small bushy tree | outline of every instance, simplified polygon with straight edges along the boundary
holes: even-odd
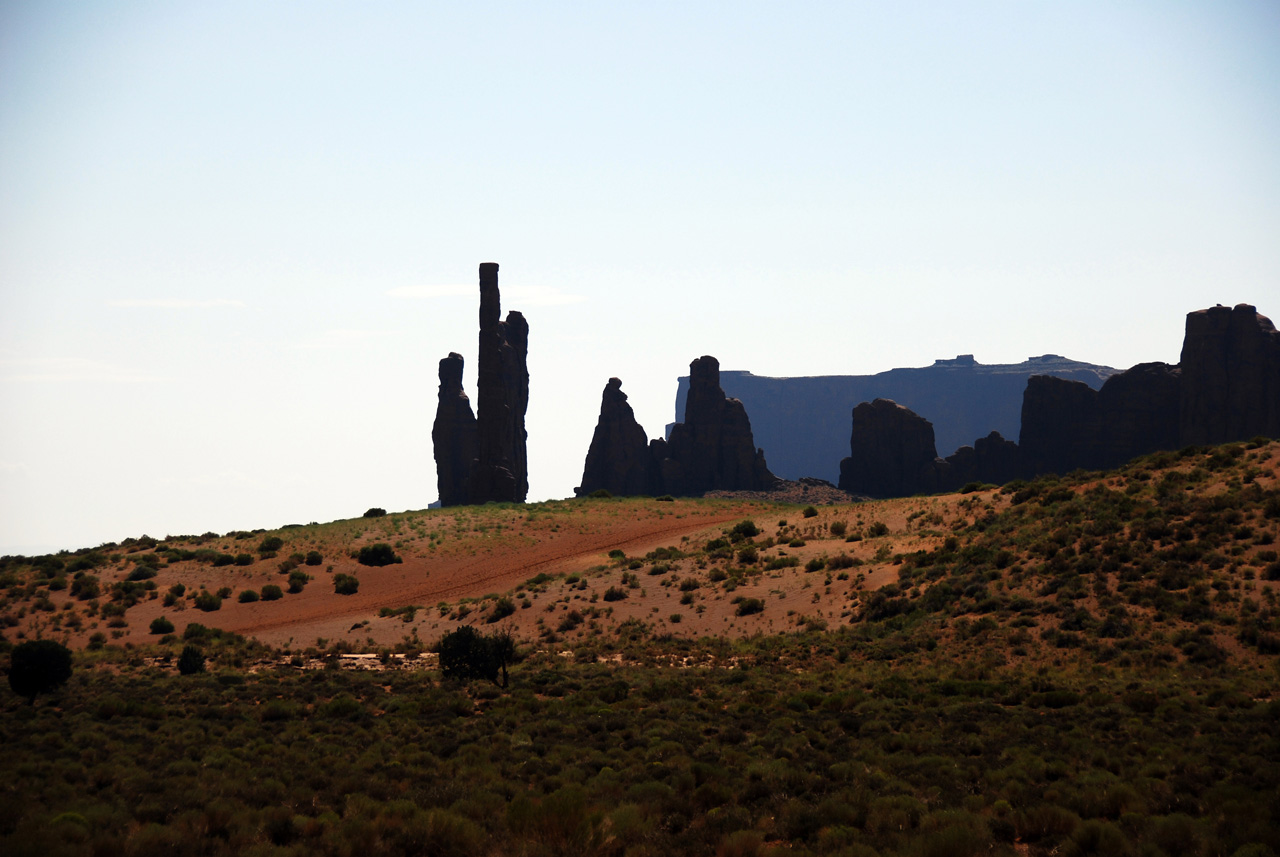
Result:
[[[36,640],[22,643],[13,648],[8,679],[10,686],[15,693],[28,699],[29,704],[33,705],[37,694],[50,692],[65,684],[72,674],[72,653],[64,646],[52,640]]]
[[[359,585],[359,580],[355,576],[341,573],[337,573],[333,578],[334,590],[336,594],[349,595],[354,594],[358,591]]]
[[[514,638],[506,631],[490,635],[481,634],[470,626],[464,626],[442,637],[437,648],[440,668],[444,678],[455,678],[464,682],[473,679],[485,679],[503,688],[507,688],[508,680],[507,668],[514,661],[516,652]]]
[[[180,675],[191,675],[205,672],[205,656],[199,648],[193,645],[185,645],[177,663]]]

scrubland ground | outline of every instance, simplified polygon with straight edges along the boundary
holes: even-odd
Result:
[[[1280,852],[1280,672],[1279,443],[1260,441],[1146,456],[1115,472],[970,488],[963,494],[805,508],[754,500],[600,499],[424,511],[248,533],[132,540],[57,557],[5,558],[0,569],[0,620],[7,642],[52,637],[81,650],[71,682],[33,707],[7,696],[0,720],[4,745],[0,853],[143,853],[184,847],[199,853],[719,854],[1272,854]],[[508,688],[441,681],[429,649],[462,624],[514,634],[521,646]],[[176,653],[189,644],[205,650],[210,673],[176,676]]]

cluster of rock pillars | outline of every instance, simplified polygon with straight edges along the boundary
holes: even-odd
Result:
[[[1110,377],[1098,391],[1080,382],[1049,376],[1031,376],[1023,394],[1020,435],[1017,444],[994,432],[944,458],[937,457],[932,423],[888,398],[854,406],[849,457],[840,462],[839,488],[853,494],[880,498],[956,490],[969,482],[1001,483],[1045,474],[1112,467],[1152,451],[1280,435],[1280,332],[1251,305],[1231,307],[1220,306],[1189,313],[1179,364],[1145,363]],[[713,490],[768,491],[782,482],[769,471],[763,450],[756,448],[743,402],[726,396],[720,385],[718,360],[705,355],[692,362],[683,422],[672,425],[667,439],[648,440],[616,378],[608,379],[577,496],[604,490],[614,495],[698,496]],[[440,361],[438,409],[432,433],[441,506],[524,501],[528,491],[525,415],[528,402],[528,322],[514,310],[501,322],[496,263],[480,265],[480,323],[476,413],[462,387],[463,357],[453,352]]]

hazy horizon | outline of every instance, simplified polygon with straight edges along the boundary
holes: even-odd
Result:
[[[1280,11],[1269,2],[949,6],[869,3],[613,8],[555,2],[528,9],[499,6],[92,2],[63,7],[17,1],[0,8],[0,555],[74,548],[136,536],[259,528],[426,507],[437,495],[430,439],[440,357],[461,352],[474,405],[478,263],[499,262],[503,310],[521,310],[530,323],[529,500],[569,497],[580,476],[606,380],[615,375],[651,438],[673,419],[676,381],[701,354],[758,375],[868,374],[972,353],[980,363],[1015,363],[1047,352],[1122,369],[1143,361],[1177,362],[1187,311],[1246,302],[1280,318]]]

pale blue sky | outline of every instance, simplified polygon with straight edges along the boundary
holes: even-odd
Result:
[[[463,352],[473,402],[477,263],[499,261],[505,308],[523,310],[531,325],[530,499],[567,496],[578,481],[606,380],[617,374],[651,437],[673,416],[675,380],[699,354],[715,354],[724,368],[774,375],[868,373],[973,352],[981,362],[1015,362],[1046,351],[1116,366],[1178,358],[1184,313],[1216,303],[1250,302],[1280,317],[1280,6],[1272,2],[681,3],[599,4],[8,2],[0,4],[0,553],[80,546],[137,535],[260,527],[357,515],[367,507],[422,508],[437,496],[429,436],[440,356]]]

